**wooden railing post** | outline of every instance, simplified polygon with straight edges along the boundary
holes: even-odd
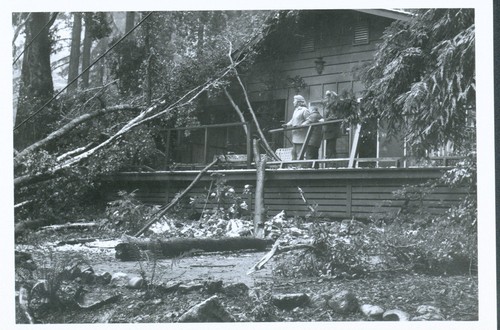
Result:
[[[247,164],[247,168],[250,169],[251,167],[252,162],[253,158],[253,154],[252,149],[253,149],[251,137],[251,125],[250,125],[246,122],[243,124],[246,128],[247,126],[246,132],[247,132],[246,136],[246,140]]]
[[[166,165],[169,165],[170,163],[170,151],[171,135],[171,131],[169,130],[167,130],[166,143],[166,152],[165,150],[166,156]]]
[[[207,164],[208,162],[208,127],[205,127],[204,132],[204,164]]]

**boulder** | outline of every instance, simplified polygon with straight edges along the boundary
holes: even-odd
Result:
[[[127,274],[122,272],[118,272],[113,274],[110,280],[110,284],[113,286],[118,287],[126,286],[128,284],[129,280],[129,278]]]
[[[366,316],[372,319],[379,320],[381,320],[384,312],[384,309],[376,305],[364,304],[360,306],[360,311]]]
[[[225,296],[234,297],[243,297],[247,296],[249,291],[249,287],[246,284],[242,283],[235,283],[233,284],[229,284],[223,287],[223,292],[227,295]]]
[[[110,283],[112,276],[109,272],[104,272],[95,275],[95,280],[97,284],[99,284],[106,285]]]
[[[223,281],[221,280],[217,281],[204,282],[204,289],[207,293],[211,294],[215,294],[223,291]]]
[[[178,322],[234,322],[233,318],[225,309],[221,304],[217,296],[215,295],[206,300],[192,307],[182,315],[179,317]]]
[[[403,311],[396,309],[392,309],[394,310],[389,310],[384,313],[383,316],[383,320],[386,321],[408,321],[411,319],[410,318],[409,314]]]
[[[177,292],[182,293],[186,293],[194,291],[199,291],[203,289],[204,287],[204,285],[200,283],[192,283],[188,284],[180,284],[177,288]]]
[[[344,315],[349,314],[356,312],[359,308],[359,304],[358,300],[355,295],[351,292],[347,290],[343,290],[333,295],[328,304],[332,308],[334,312]]]
[[[277,294],[272,296],[272,301],[274,305],[281,309],[291,310],[297,307],[301,307],[307,305],[310,301],[309,296],[304,293],[293,293],[291,294]]]
[[[127,284],[127,287],[133,289],[139,289],[143,287],[145,283],[143,278],[138,276],[137,276],[130,278],[130,279]]]

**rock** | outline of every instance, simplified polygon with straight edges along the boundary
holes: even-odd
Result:
[[[392,309],[394,310],[389,310],[384,313],[383,316],[383,320],[386,321],[409,321],[410,317],[409,314],[403,311],[396,309]]]
[[[277,294],[272,296],[272,301],[274,305],[281,309],[291,310],[297,307],[301,307],[308,304],[311,301],[308,295],[304,293],[295,293],[293,294]]]
[[[223,291],[227,296],[232,297],[242,297],[247,296],[249,291],[249,287],[246,284],[242,283],[234,283],[236,284],[232,284],[226,285],[223,289]]]
[[[137,276],[130,279],[127,284],[127,287],[133,289],[139,289],[143,287],[145,283],[143,278],[138,276]]]
[[[419,315],[423,315],[431,313],[437,314],[441,314],[441,313],[440,309],[431,305],[421,305],[417,307],[416,314]]]
[[[95,280],[95,276],[93,268],[90,266],[85,266],[87,267],[82,267],[80,273],[79,277],[81,278],[84,283],[93,283]]]
[[[218,293],[223,291],[223,282],[224,281],[221,280],[217,281],[205,282],[204,287],[204,289],[207,293],[212,294]]]
[[[200,290],[204,288],[204,285],[199,283],[195,284],[182,284],[177,287],[177,292],[183,293],[187,293],[192,291],[196,291]]]
[[[366,316],[373,319],[380,320],[381,320],[384,312],[384,310],[379,306],[367,304],[363,304],[360,308],[361,312]]]
[[[217,296],[215,295],[206,300],[192,307],[182,315],[179,317],[178,322],[234,322],[233,318],[224,308],[221,304]]]
[[[95,280],[97,284],[99,284],[106,285],[110,283],[112,277],[110,273],[108,272],[102,272],[104,273],[96,274],[95,276]]]
[[[359,308],[359,303],[355,295],[351,292],[347,290],[344,290],[334,295],[333,295],[328,304],[333,310],[335,312],[341,314],[348,314],[356,312]]]
[[[106,304],[111,303],[117,302],[121,298],[121,294],[115,294],[98,291],[96,292],[88,292],[83,295],[78,303],[78,307],[85,309],[96,309]]]
[[[445,320],[444,316],[441,312],[439,308],[429,305],[421,305],[417,308],[416,312],[417,316],[414,317],[410,320],[415,321],[434,321]]]
[[[122,272],[118,272],[113,274],[110,280],[110,284],[113,286],[118,287],[126,286],[128,284],[129,280],[129,279],[128,275]]]

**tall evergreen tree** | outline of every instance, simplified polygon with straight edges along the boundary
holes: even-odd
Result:
[[[404,132],[406,140],[415,154],[422,155],[426,152],[451,143],[457,152],[466,152],[474,147],[475,137],[473,129],[475,118],[475,29],[473,9],[429,9],[418,10],[409,22],[395,21],[384,33],[380,47],[375,56],[375,60],[365,71],[363,77],[367,91],[364,100],[363,115],[376,117],[384,120],[387,124],[390,133],[395,134]]]
[[[26,24],[25,35],[26,33],[26,47],[23,58],[19,91],[16,125],[20,123],[34,112],[40,106],[52,97],[54,91],[52,75],[50,63],[51,41],[49,34],[49,30],[55,19],[56,15],[47,12],[41,13],[40,12],[31,14]],[[16,136],[15,143],[16,148],[23,147],[37,140],[45,133],[45,129],[38,123],[31,122],[21,127],[15,132]]]
[[[71,42],[70,59],[68,73],[68,83],[78,76],[80,59],[81,34],[82,30],[82,13],[76,12],[73,15],[73,21]],[[76,81],[68,88],[68,92],[75,92],[78,86],[78,81]]]

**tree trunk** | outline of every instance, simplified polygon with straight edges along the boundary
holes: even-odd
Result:
[[[125,33],[127,33],[131,30],[133,29],[135,21],[135,12],[127,12],[126,14],[125,29]]]
[[[91,57],[92,38],[90,26],[92,23],[92,12],[86,12],[84,16],[85,28],[84,38],[83,43],[82,59],[82,63],[81,70],[83,71],[90,65]],[[82,81],[81,85],[83,89],[88,88],[90,79],[90,70],[89,70],[82,74]]]
[[[253,141],[254,157],[256,166],[257,182],[256,180],[255,201],[254,224],[254,236],[258,238],[264,238],[264,217],[265,219],[264,192],[265,171],[266,163],[266,156],[261,157],[259,147],[259,140],[255,139]]]
[[[40,106],[52,97],[53,93],[53,83],[50,64],[50,58],[51,46],[49,36],[49,30],[56,16],[50,17],[50,13],[37,13],[32,13],[26,25],[26,39],[25,46],[31,41],[31,45],[24,51],[19,90],[18,107],[16,117],[16,122],[19,123],[27,117]],[[15,148],[20,149],[29,144],[35,141],[44,133],[44,128],[40,129],[40,122],[31,121],[18,128],[15,132]]]
[[[167,240],[157,240],[129,238],[127,242],[120,243],[115,248],[116,252],[115,257],[122,261],[126,261],[141,260],[148,256],[141,251],[148,251],[152,252],[154,257],[159,258],[173,258],[186,253],[197,251],[211,252],[234,251],[251,249],[255,249],[261,251],[265,250],[272,241],[249,237],[225,237],[216,239],[183,238]]]
[[[152,24],[153,14],[149,19],[145,21],[143,25],[144,27],[144,47],[146,50],[146,56],[147,60],[146,67],[146,71],[145,84],[143,92],[145,100],[146,105],[150,105],[152,100],[152,78],[153,72],[152,67],[154,54],[152,52],[153,46],[151,40],[151,36]]]
[[[73,22],[71,42],[70,58],[68,76],[68,84],[78,76],[79,69],[80,51],[81,40],[82,22],[82,13],[76,12],[73,15]],[[68,93],[71,93],[77,90],[78,86],[78,81],[76,81],[68,87]]]

